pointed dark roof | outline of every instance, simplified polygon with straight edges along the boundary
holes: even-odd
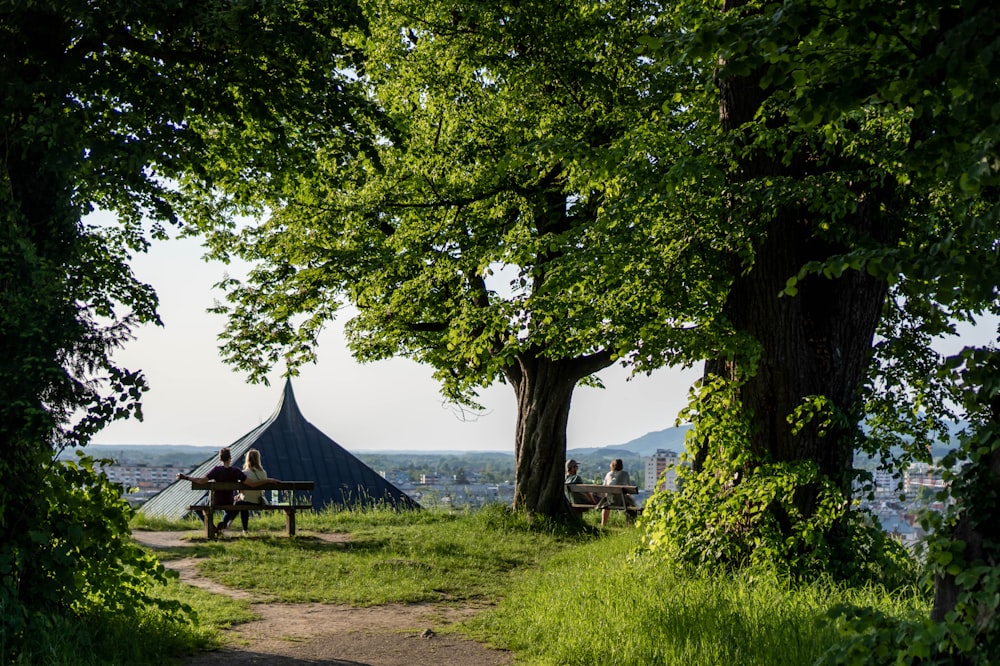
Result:
[[[306,420],[302,415],[295,400],[290,380],[287,380],[279,406],[268,420],[230,445],[234,465],[242,465],[245,453],[253,447],[261,452],[262,464],[269,477],[289,481],[315,481],[312,497],[313,506],[318,510],[333,505],[340,508],[349,507],[387,505],[400,509],[416,509],[420,506],[405,494]],[[185,515],[187,506],[202,501],[208,492],[191,490],[189,481],[177,481],[153,497],[139,509],[145,515],[177,518]],[[204,476],[219,462],[214,455],[193,470],[191,476]]]

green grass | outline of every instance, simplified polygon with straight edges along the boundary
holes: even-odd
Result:
[[[159,518],[161,517],[151,517],[141,513],[137,513],[131,519],[130,524],[133,530],[168,531],[194,529],[198,529],[201,524],[200,520],[192,517],[182,520]]]
[[[313,531],[350,532],[350,541],[334,544],[310,535],[305,524],[301,535],[291,539],[277,533],[251,538],[236,537],[197,546],[192,554],[208,555],[199,570],[204,575],[225,585],[248,590],[270,599],[286,602],[314,602],[376,605],[394,602],[417,602],[492,601],[498,597],[516,571],[533,565],[562,548],[560,535],[498,523],[494,513],[459,514],[439,512],[397,513],[379,511],[326,513],[305,521]]]
[[[250,601],[234,599],[230,596],[215,594],[174,580],[167,584],[152,589],[152,596],[159,599],[177,601],[190,607],[194,614],[195,622],[191,624],[205,633],[199,638],[202,645],[211,647],[220,644],[218,630],[259,619],[258,615],[252,611]]]
[[[54,615],[36,618],[28,630],[31,639],[17,653],[11,654],[5,646],[0,646],[0,655],[5,655],[8,663],[15,666],[117,666],[123,664],[142,664],[151,666],[175,664],[179,655],[192,654],[202,649],[219,645],[219,632],[210,625],[173,620],[157,608],[148,608],[132,617],[95,612],[78,617],[65,617]],[[164,590],[154,590],[154,595],[172,595]],[[187,599],[191,598],[190,590],[177,595]]]
[[[24,651],[12,657],[12,665],[79,666],[118,666],[122,664],[166,665],[175,664],[180,656],[194,654],[201,650],[217,648],[222,645],[220,629],[257,619],[248,602],[235,600],[227,596],[214,594],[172,580],[149,591],[153,598],[185,604],[191,610],[180,619],[172,619],[158,608],[150,607],[135,616],[114,616],[97,612],[74,618],[51,616],[36,619],[37,625],[30,631],[32,638]],[[0,654],[7,654],[6,650],[0,649]]]
[[[586,515],[589,528],[574,532],[543,522],[531,523],[496,506],[475,513],[363,511],[326,512],[302,515],[299,537],[285,538],[282,516],[253,517],[250,538],[235,536],[211,543],[196,538],[177,552],[157,551],[162,559],[181,556],[201,558],[200,572],[222,584],[255,592],[258,598],[289,602],[315,602],[373,605],[397,602],[470,603],[492,607],[457,628],[485,642],[515,651],[520,664],[681,664],[694,666],[724,663],[779,665],[812,664],[837,638],[836,630],[826,617],[830,608],[847,603],[899,616],[927,613],[926,602],[914,593],[892,595],[877,589],[855,590],[824,583],[795,587],[767,574],[691,577],[656,559],[631,557],[639,534],[614,513],[609,529],[597,529],[598,514]],[[253,618],[247,605],[172,582],[158,593],[196,608],[201,633],[193,636],[205,646],[217,644],[219,628]],[[331,543],[317,538],[318,533],[349,533],[346,543]],[[188,521],[171,527],[200,532],[199,522]]]
[[[664,562],[646,558],[631,559],[637,533],[626,530],[556,554],[540,567],[519,577],[498,607],[471,620],[465,627],[477,637],[516,652],[522,663],[571,665],[614,664],[618,666],[656,664],[698,665],[737,664],[788,666],[813,663],[837,637],[835,628],[824,619],[828,610],[841,603],[877,608],[893,614],[926,613],[926,604],[912,592],[892,595],[877,589],[853,590],[822,583],[796,588],[768,574],[721,575],[710,578],[686,576]]]

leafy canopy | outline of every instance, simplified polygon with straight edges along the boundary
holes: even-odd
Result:
[[[690,152],[690,141],[671,144],[661,138],[665,126],[679,132],[692,122],[673,94],[678,86],[697,87],[688,73],[666,72],[636,54],[636,46],[659,10],[655,4],[606,2],[455,3],[437,2],[366,3],[371,32],[356,41],[366,63],[357,73],[379,115],[363,132],[375,138],[349,155],[321,147],[296,178],[268,192],[272,206],[268,220],[244,229],[216,228],[212,243],[220,257],[234,253],[257,264],[246,283],[228,282],[230,323],[223,337],[227,359],[258,377],[283,358],[292,367],[315,358],[318,332],[347,304],[353,307],[347,333],[353,353],[364,361],[404,355],[433,366],[448,398],[474,405],[476,389],[504,377],[504,371],[527,357],[559,359],[598,354],[656,366],[680,351],[689,327],[717,296],[703,277],[712,258],[701,252],[706,231],[691,222],[677,203],[651,194],[648,184],[674,166],[667,151]],[[692,191],[704,180],[686,173]]]
[[[140,322],[158,322],[154,291],[134,278],[127,261],[190,211],[180,188],[208,188],[220,177],[219,160],[246,162],[243,175],[273,171],[286,144],[293,148],[304,141],[285,135],[284,121],[296,114],[316,119],[305,127],[313,133],[340,131],[352,106],[339,65],[348,54],[336,31],[359,17],[350,2],[327,7],[307,2],[80,2],[64,2],[0,3],[0,76],[5,88],[0,104],[0,323],[5,343],[0,351],[0,440],[5,452],[0,464],[0,647],[16,655],[57,616],[87,630],[82,619],[95,612],[129,616],[150,601],[143,591],[150,581],[163,578],[163,568],[129,541],[127,521],[130,510],[86,456],[70,466],[55,461],[56,449],[84,444],[110,420],[141,415],[139,399],[146,386],[141,373],[117,366],[111,356]],[[98,225],[85,218],[97,208],[116,212],[116,224]],[[343,94],[329,95],[330,86],[340,86]]]

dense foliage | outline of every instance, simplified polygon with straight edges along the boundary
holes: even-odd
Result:
[[[207,184],[206,154],[250,157],[258,151],[297,144],[283,132],[282,111],[311,114],[330,131],[344,121],[344,96],[329,95],[338,56],[345,51],[332,31],[356,19],[349,4],[319,10],[298,2],[263,3],[83,2],[0,2],[0,249],[0,440],[0,639],[5,659],[56,618],[80,618],[96,608],[129,615],[143,601],[142,586],[163,572],[128,543],[127,508],[92,469],[92,461],[68,464],[53,462],[63,447],[84,445],[109,420],[141,415],[139,399],[146,386],[140,373],[116,366],[111,355],[138,323],[157,321],[155,295],[132,276],[127,259],[163,233],[160,224],[178,222],[181,205],[174,183]],[[85,219],[97,207],[118,213],[118,224],[101,226]],[[264,167],[247,159],[245,174]]]
[[[443,1],[367,3],[372,35],[358,42],[366,60],[360,78],[383,115],[368,149],[346,158],[320,150],[295,182],[261,184],[274,206],[269,218],[234,237],[232,228],[217,229],[213,241],[221,256],[236,254],[257,264],[245,284],[231,282],[224,352],[233,363],[258,376],[282,358],[292,366],[315,358],[316,338],[325,323],[351,305],[347,336],[356,358],[367,361],[401,354],[432,366],[447,398],[476,409],[476,390],[499,380],[512,385],[517,401],[515,504],[520,508],[553,516],[567,511],[562,489],[569,410],[574,386],[617,359],[644,361],[678,353],[690,325],[713,297],[700,280],[707,256],[692,250],[704,233],[676,209],[672,215],[634,183],[648,178],[668,155],[637,153],[652,131],[683,131],[687,118],[673,95],[683,75],[662,71],[635,57],[634,49],[658,9],[655,3],[554,1],[493,4]],[[677,116],[655,116],[661,108],[676,108]]]
[[[792,581],[808,581],[820,576],[860,586],[875,581],[892,588],[911,583],[918,573],[914,562],[901,544],[884,532],[871,515],[853,508],[842,490],[821,474],[816,464],[807,460],[778,462],[755,456],[747,447],[747,419],[740,419],[734,390],[719,381],[708,390],[703,391],[695,405],[699,410],[698,421],[710,428],[719,453],[708,459],[702,468],[682,467],[678,470],[678,492],[658,492],[645,503],[639,527],[644,531],[644,548],[656,552],[666,560],[703,575],[746,568],[769,569]],[[807,515],[794,501],[799,487],[816,486],[816,501]],[[730,470],[744,470],[742,478]],[[829,539],[830,533],[838,533],[839,539]]]
[[[701,343],[706,375],[686,415],[695,425],[689,444],[693,468],[685,473],[680,493],[656,498],[644,519],[651,545],[691,563],[740,566],[768,560],[788,572],[810,577],[819,571],[852,577],[882,569],[872,562],[901,561],[901,554],[868,517],[855,514],[852,504],[854,450],[862,446],[863,390],[881,317],[897,271],[865,264],[868,258],[893,255],[942,214],[940,203],[910,179],[899,161],[911,138],[905,111],[876,108],[854,109],[835,126],[820,128],[801,122],[795,101],[798,82],[809,75],[808,63],[824,63],[838,55],[838,44],[809,38],[810,22],[786,26],[788,47],[774,50],[768,31],[782,14],[777,4],[730,2],[723,8],[696,0],[673,5],[670,19],[645,45],[664,67],[682,66],[713,74],[714,104],[695,98],[701,105],[698,161],[725,176],[716,190],[706,196],[705,213],[725,220],[714,240],[722,247],[712,280],[721,289],[721,306]],[[786,61],[801,52],[806,63],[792,75]]]
[[[983,2],[879,4],[847,0],[843,2],[728,3],[722,16],[701,5],[680,8],[681,16],[699,16],[704,22],[689,26],[681,40],[691,57],[709,56],[721,64],[719,78],[747,76],[758,80],[761,97],[782,101],[780,124],[761,112],[764,126],[746,125],[749,143],[766,141],[781,124],[833,144],[856,145],[858,119],[889,119],[888,132],[901,131],[901,143],[871,165],[886,170],[911,198],[910,208],[892,242],[870,245],[853,241],[838,254],[810,261],[786,273],[783,294],[794,297],[808,275],[835,278],[852,271],[887,281],[889,288],[863,394],[865,418],[872,431],[851,446],[879,454],[890,466],[889,445],[901,444],[909,448],[903,459],[926,459],[926,442],[946,432],[945,420],[956,415],[972,423],[961,449],[944,464],[963,464],[947,475],[952,487],[940,499],[953,501],[946,515],[925,517],[926,526],[934,528],[927,559],[936,588],[934,612],[925,621],[900,623],[860,609],[845,609],[845,627],[854,637],[830,653],[830,663],[991,663],[997,659],[996,583],[992,573],[1000,555],[994,526],[1000,461],[994,423],[996,387],[994,351],[970,349],[946,359],[929,348],[934,339],[954,332],[957,323],[997,309],[997,226],[996,187],[1000,173],[997,157],[996,57],[1000,43],[995,6]],[[747,528],[752,513],[733,503],[706,524]],[[752,506],[790,497],[773,493],[781,484],[764,484],[748,494]],[[863,412],[827,412],[822,427],[857,424]],[[740,492],[722,476],[709,507],[719,507]],[[715,405],[699,404],[710,420],[721,420],[727,397]],[[736,439],[756,425],[753,414],[736,420]],[[699,531],[661,525],[660,536],[683,537]],[[793,156],[793,143],[764,143]],[[664,499],[656,509],[670,514],[679,506]],[[746,557],[750,543],[737,537],[738,555]],[[791,425],[801,421],[801,412],[785,411]],[[814,470],[806,467],[803,482],[814,481]],[[808,519],[798,531],[812,531]]]

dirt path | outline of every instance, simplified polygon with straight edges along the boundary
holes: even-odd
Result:
[[[393,604],[368,608],[320,604],[255,603],[252,608],[262,619],[234,627],[224,632],[225,647],[220,651],[201,654],[185,663],[191,666],[213,665],[242,666],[250,664],[284,666],[312,665],[391,666],[499,666],[513,663],[509,652],[489,649],[476,642],[438,633],[440,629],[475,614],[476,608],[444,608],[426,604]],[[225,587],[198,575],[196,557],[164,561],[166,567],[178,571],[183,582],[214,592],[242,599],[252,598],[246,592]],[[136,540],[153,548],[175,548],[190,545],[185,538],[191,533],[135,531],[133,535]],[[317,535],[332,542],[346,539],[345,535]]]

